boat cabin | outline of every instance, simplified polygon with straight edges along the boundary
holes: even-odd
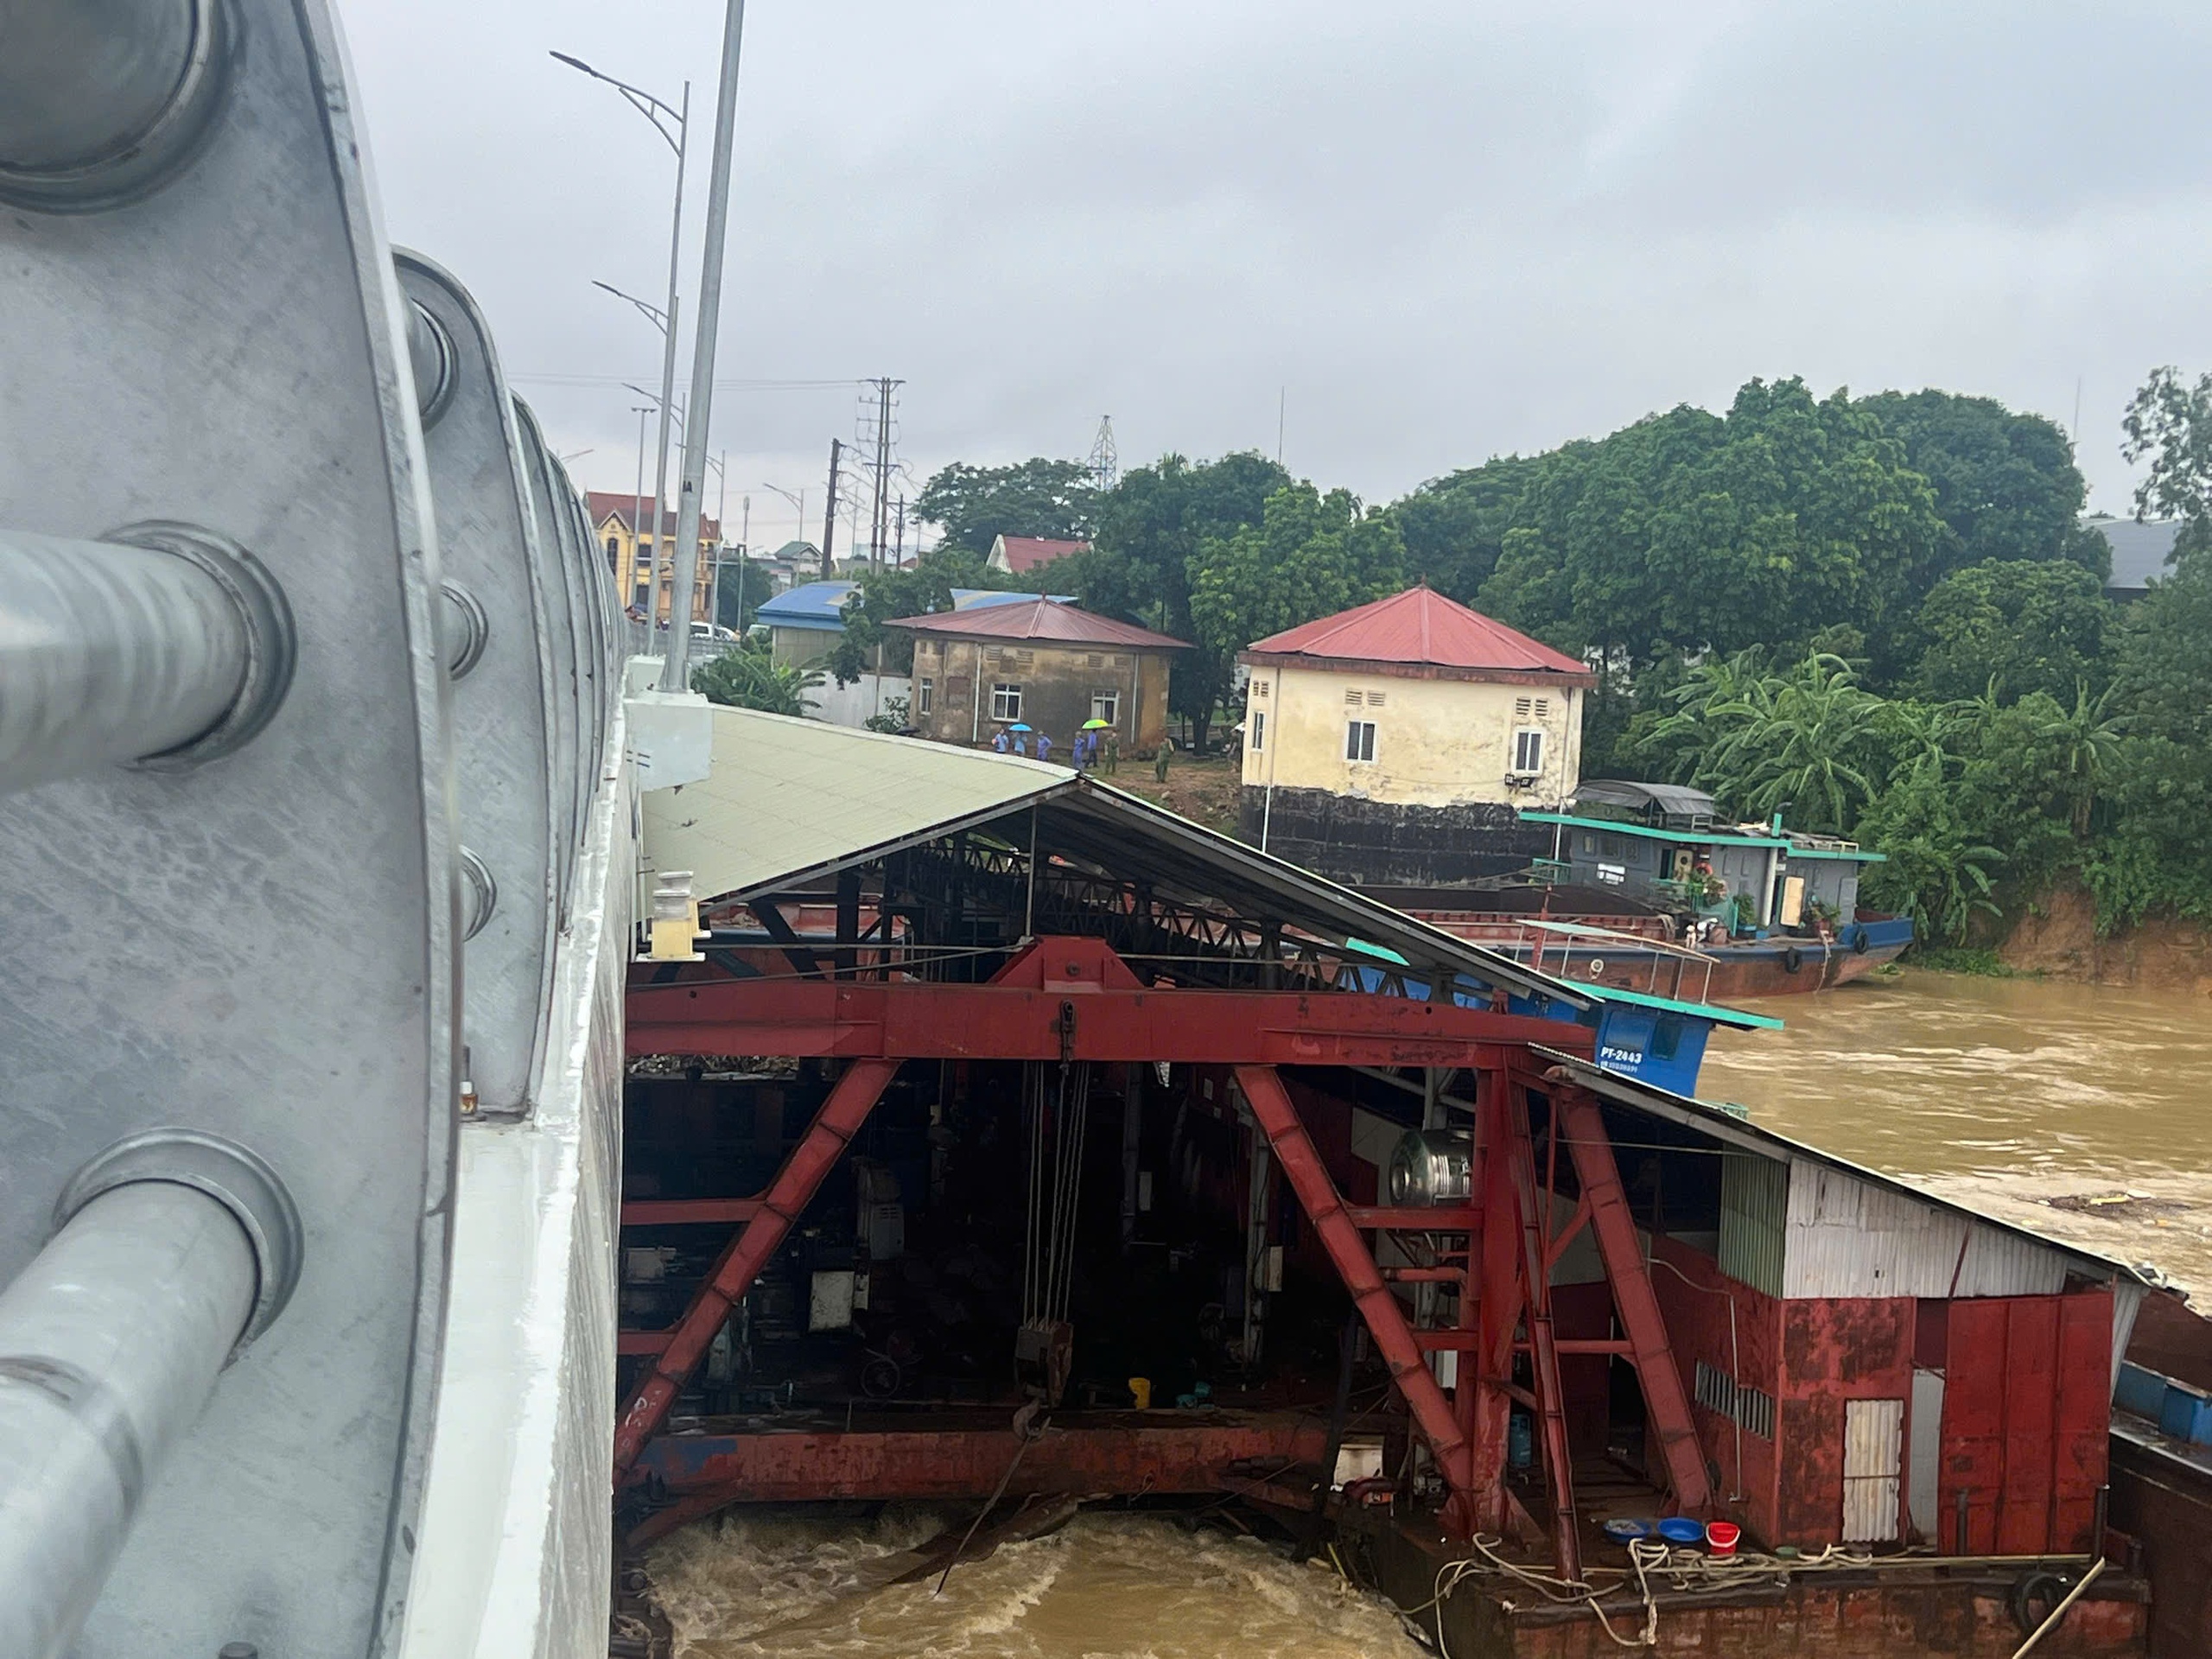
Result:
[[[1884,858],[1846,840],[1784,830],[1777,824],[1740,823],[1727,820],[1713,795],[1689,787],[1604,779],[1583,782],[1559,811],[1524,811],[1523,821],[1553,826],[1555,849],[1546,867],[1574,883],[1664,905],[1739,938],[1780,930],[1840,929],[1857,920],[1859,870]]]

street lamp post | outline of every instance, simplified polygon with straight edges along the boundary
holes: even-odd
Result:
[[[795,493],[765,480],[761,486],[793,505],[797,515],[798,528],[795,534],[796,539],[803,542],[806,534],[805,486]]]
[[[700,289],[694,331],[692,377],[681,476],[675,578],[676,602],[686,613],[696,580],[698,524],[701,512],[707,436],[709,429],[728,223],[728,210],[745,0],[728,0],[712,148]],[[688,691],[689,627],[673,629],[659,687],[667,693]]]
[[[665,488],[679,314],[678,276],[683,194],[688,143],[689,79],[683,83],[679,108],[673,108],[648,92],[606,74],[570,54],[554,52],[550,54],[563,63],[615,88],[647,120],[675,154],[677,167],[671,216],[667,303],[659,318],[664,338],[659,425],[652,510],[652,539],[656,577],[666,498]],[[654,309],[632,299],[650,318]],[[663,119],[674,123],[673,136]]]

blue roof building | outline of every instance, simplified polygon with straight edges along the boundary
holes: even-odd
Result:
[[[842,609],[860,582],[854,580],[821,580],[798,585],[759,606],[757,621],[771,629],[772,658],[779,664],[803,664],[827,654],[843,629]],[[986,589],[953,588],[955,610],[976,609],[1038,600],[1040,594]]]

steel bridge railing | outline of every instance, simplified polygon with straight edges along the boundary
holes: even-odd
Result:
[[[559,936],[593,804],[622,776],[613,737],[625,660],[645,645],[619,608],[578,494],[502,376],[485,319],[457,281],[383,243],[329,0],[0,0],[0,1655],[390,1651],[412,1569],[441,1344],[458,1125],[531,1113]]]

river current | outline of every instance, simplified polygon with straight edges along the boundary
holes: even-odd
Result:
[[[2148,1263],[2205,1300],[2212,1287],[2212,1002],[2197,996],[1906,971],[1826,994],[1760,1002],[1786,1030],[1719,1034],[1703,1067],[1700,1094],[1747,1105],[1758,1122],[2013,1221],[2132,1263]],[[957,1568],[942,1598],[926,1583],[865,1591],[867,1562],[917,1545],[939,1529],[938,1516],[894,1507],[871,1522],[761,1513],[706,1521],[657,1545],[648,1562],[683,1659],[1413,1659],[1422,1653],[1384,1607],[1350,1592],[1325,1564],[1292,1567],[1260,1545],[1140,1516],[1081,1515],[1063,1532]]]

